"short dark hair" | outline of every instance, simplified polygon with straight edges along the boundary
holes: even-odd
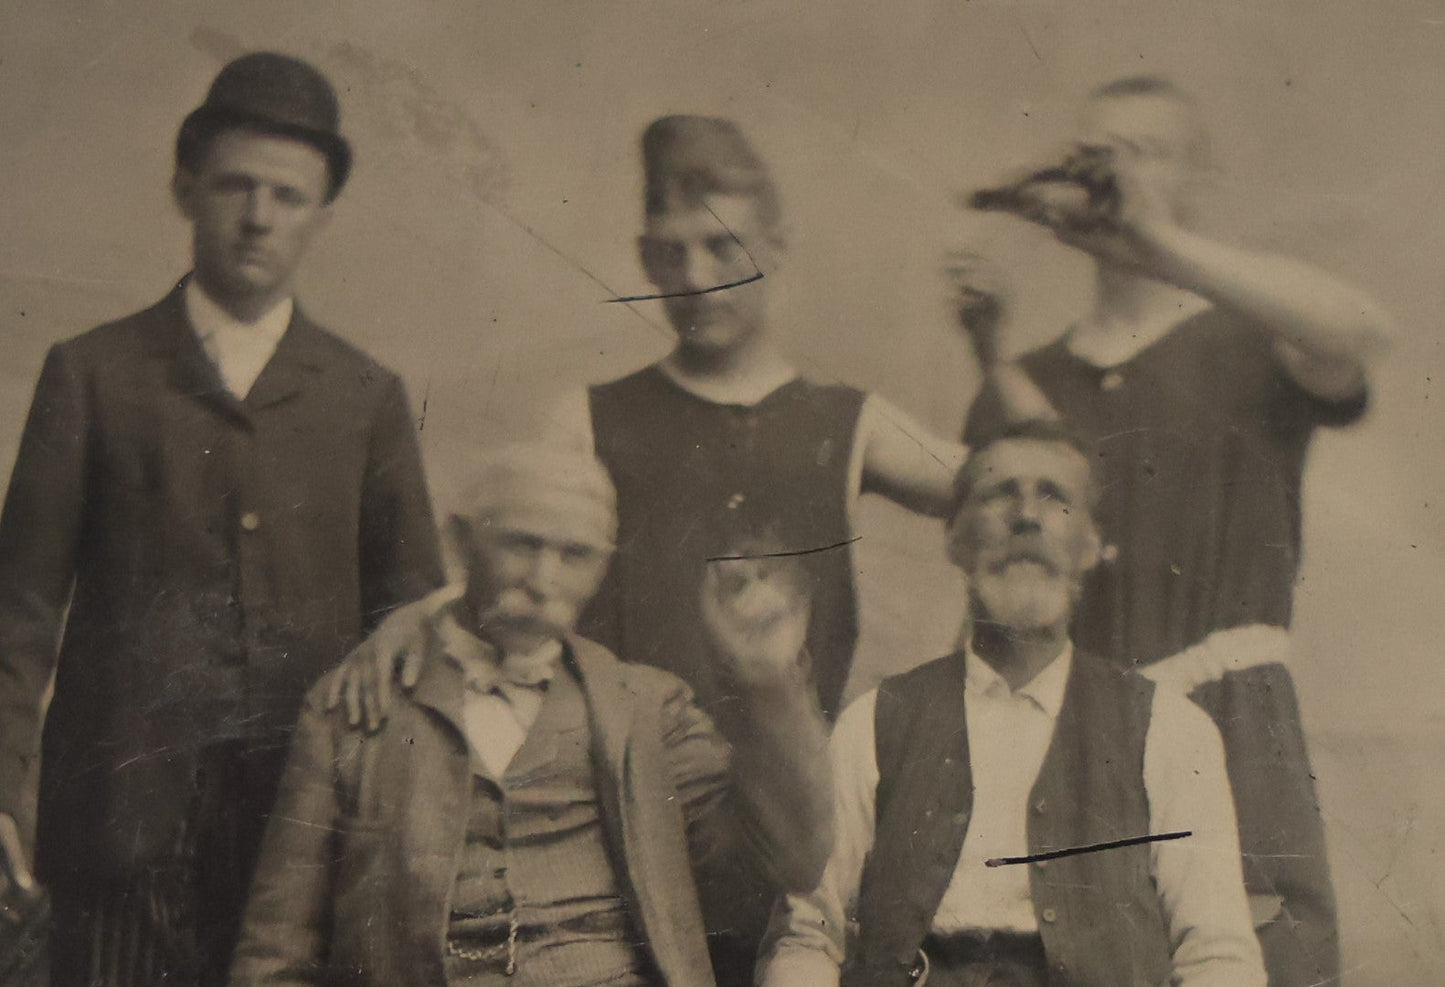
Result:
[[[1194,103],[1192,95],[1168,78],[1156,75],[1141,74],[1114,79],[1099,85],[1090,94],[1090,98],[1107,98],[1133,96],[1165,96],[1184,102]]]
[[[1183,108],[1188,117],[1191,133],[1190,156],[1196,167],[1205,168],[1211,163],[1211,156],[1209,136],[1198,101],[1191,93],[1167,77],[1149,74],[1141,74],[1117,78],[1096,86],[1089,94],[1090,101],[1118,98],[1139,97],[1156,97],[1170,99]]]
[[[667,212],[679,198],[690,206],[710,194],[748,195],[755,200],[758,219],[765,230],[774,230],[782,217],[779,197],[768,166],[732,119],[691,115],[674,115],[657,118],[645,129],[641,141],[644,176],[644,208],[646,217]]]
[[[971,493],[975,482],[975,465],[980,456],[991,447],[1004,441],[1034,441],[1066,445],[1084,458],[1089,470],[1088,502],[1091,514],[1097,506],[1098,482],[1095,464],[1098,457],[1097,446],[1089,437],[1060,419],[1032,418],[1007,421],[975,438],[967,458],[955,475],[949,515],[950,521],[955,520]]]

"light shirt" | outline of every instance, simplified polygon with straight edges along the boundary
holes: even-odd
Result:
[[[553,639],[531,654],[500,657],[494,647],[463,628],[448,608],[437,615],[433,628],[437,647],[462,670],[466,686],[462,707],[462,728],[473,755],[491,778],[501,779],[539,714],[549,682],[555,677],[563,651],[562,642]]]
[[[1156,688],[1142,767],[1152,834],[1191,830],[1192,837],[1150,844],[1151,869],[1166,919],[1176,987],[1265,987],[1266,977],[1244,890],[1236,821],[1220,735],[1207,715],[1186,698]],[[1001,929],[1038,931],[1025,866],[984,867],[988,858],[1028,855],[1027,800],[1042,766],[1064,695],[1073,653],[1070,648],[1030,682],[1016,691],[974,653],[966,653],[965,711],[975,801],[961,854],[930,928],[937,933]],[[863,862],[873,844],[878,777],[874,733],[876,689],[857,699],[840,717],[830,742],[835,798],[836,845],[818,889],[807,895],[790,895],[776,908],[760,967],[760,982],[767,987],[837,987],[844,951],[846,922],[854,920]]]
[[[1026,826],[1029,795],[1043,765],[1063,699],[1072,660],[1072,647],[1016,692],[988,663],[969,653],[966,658],[965,707],[974,798],[973,808],[958,864],[934,918],[932,931],[943,932],[970,929],[997,929],[1021,932],[1038,932],[1027,866],[985,867],[987,859],[1025,855],[1029,852]]]
[[[294,308],[293,300],[288,296],[254,322],[248,323],[238,320],[208,296],[193,276],[187,282],[184,292],[184,303],[187,316],[206,353],[229,391],[238,398],[244,399],[271,358],[290,323]]]

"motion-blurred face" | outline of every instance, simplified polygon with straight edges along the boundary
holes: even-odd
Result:
[[[778,249],[777,237],[761,224],[756,197],[748,194],[710,194],[688,201],[678,198],[664,211],[647,217],[643,235],[638,239],[641,261],[648,278],[664,298],[665,309],[682,347],[702,353],[725,353],[745,345],[764,328],[766,315],[766,283],[761,279],[733,287],[722,287],[774,271]]]
[[[219,302],[279,299],[286,295],[308,245],[328,219],[329,166],[324,154],[306,142],[242,129],[229,129],[215,136],[197,172],[178,170],[173,184],[176,201],[193,228],[193,252],[196,275],[203,287]]]
[[[610,505],[574,490],[546,490],[539,486],[526,492],[519,491],[481,517],[452,517],[453,536],[467,568],[466,602],[475,616],[480,635],[505,653],[527,653],[571,631],[603,578],[612,549],[615,521]]]
[[[967,573],[974,618],[1026,633],[1068,623],[1085,573],[1097,563],[1101,543],[1091,515],[1092,478],[1088,459],[1065,442],[1020,437],[998,441],[976,453],[965,468],[971,477],[968,493],[949,527],[950,558]]]
[[[1110,146],[1117,155],[1130,161],[1139,180],[1168,202],[1175,221],[1187,221],[1192,206],[1194,187],[1204,163],[1204,136],[1195,109],[1181,98],[1163,93],[1099,96],[1090,103],[1086,112],[1081,140],[1085,143]]]

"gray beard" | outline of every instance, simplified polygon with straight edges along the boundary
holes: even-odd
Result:
[[[970,574],[970,591],[973,601],[975,619],[993,623],[1013,631],[1024,633],[1056,626],[1070,618],[1078,593],[1077,583],[1062,575],[1050,574],[1035,566],[1015,564],[998,573],[978,572]]]

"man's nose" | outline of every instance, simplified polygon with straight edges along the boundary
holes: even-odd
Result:
[[[1014,533],[1023,533],[1036,531],[1041,528],[1042,510],[1042,504],[1040,498],[1029,494],[1025,494],[1018,497],[1014,502],[1011,520],[1011,528]]]
[[[248,228],[256,230],[265,230],[270,228],[274,219],[274,199],[268,190],[258,188],[250,191],[247,196],[244,221]]]
[[[554,548],[544,547],[535,554],[528,575],[528,587],[535,595],[542,596],[550,595],[554,590],[561,574],[563,564],[560,552]]]
[[[683,251],[679,273],[681,282],[683,286],[682,290],[700,290],[719,283],[716,260],[703,245],[688,244]]]

